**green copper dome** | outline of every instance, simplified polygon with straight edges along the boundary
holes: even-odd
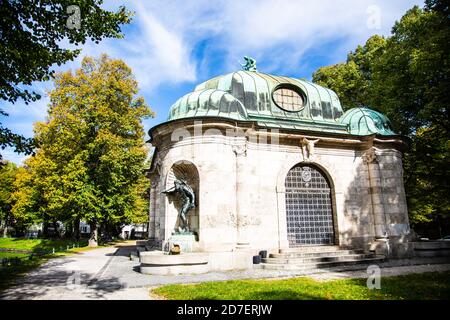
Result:
[[[395,135],[390,126],[390,122],[383,114],[367,108],[356,108],[349,110],[344,114],[338,97],[335,92],[331,90],[306,80],[266,74],[255,71],[242,70],[213,78],[197,85],[193,91],[180,98],[171,106],[168,121],[189,118],[196,118],[213,117],[231,120],[255,122],[259,127],[293,129],[297,130],[334,133],[360,135],[378,134],[383,135]]]
[[[338,98],[333,91],[308,81],[288,77],[276,76],[253,71],[239,71],[213,78],[198,85],[195,90],[179,99],[171,106],[168,120],[197,117],[218,117],[243,121],[256,121],[260,126],[346,133],[346,126],[340,123],[339,118],[344,114]]]
[[[340,122],[344,124],[348,125],[349,133],[356,135],[368,135],[372,134],[389,135],[396,135],[391,128],[390,122],[388,118],[382,114],[374,110],[364,107],[357,107],[349,110],[341,117]]]

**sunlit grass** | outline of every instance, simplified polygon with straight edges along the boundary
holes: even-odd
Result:
[[[206,282],[198,284],[180,285],[167,285],[152,290],[152,294],[157,294],[167,299],[188,300],[209,300],[213,299],[228,300],[317,300],[411,300],[438,299],[450,299],[450,272],[434,272],[432,273],[415,274],[400,276],[382,277],[380,290],[367,288],[366,279],[350,279],[326,281],[318,281],[306,277],[277,280],[238,280],[219,282]]]
[[[87,246],[87,240],[82,240],[78,241],[67,239],[32,239],[10,238],[0,238],[0,248],[20,250],[39,251],[50,251],[54,248],[56,252],[62,248],[67,250],[67,246],[73,247],[73,244],[77,245],[80,247]]]
[[[24,258],[29,256],[29,254],[25,253],[6,252],[1,252],[0,250],[0,259],[7,258],[13,258],[17,257],[20,258]]]

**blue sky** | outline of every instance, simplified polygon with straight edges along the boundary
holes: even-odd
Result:
[[[105,0],[104,7],[112,10],[122,5],[135,12],[132,24],[123,27],[124,39],[105,39],[100,44],[88,43],[82,47],[82,53],[76,60],[54,69],[58,71],[78,68],[84,56],[97,56],[103,53],[123,60],[132,68],[140,87],[140,93],[156,113],[156,118],[144,120],[145,131],[153,126],[166,120],[170,106],[180,97],[189,92],[199,83],[218,75],[238,70],[245,54],[256,58],[258,70],[262,72],[311,79],[312,73],[319,67],[345,61],[347,53],[366,41],[373,34],[389,35],[392,25],[413,5],[423,6],[423,1],[353,0],[340,1],[264,0],[255,1],[187,0],[171,1]],[[0,116],[0,122],[15,132],[32,138],[34,122],[45,120],[48,101],[45,92],[52,89],[52,82],[34,83],[33,89],[43,95],[42,99],[29,105],[19,102],[12,104],[0,102],[0,108],[9,113],[9,117]],[[26,155],[14,153],[10,148],[0,151],[5,159],[21,164]]]

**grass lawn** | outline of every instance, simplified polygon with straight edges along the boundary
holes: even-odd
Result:
[[[11,258],[15,257],[24,258],[30,255],[26,253],[4,252],[0,252],[0,259],[5,258]]]
[[[55,247],[55,251],[59,251],[61,247],[65,248],[69,245],[71,248],[73,244],[78,244],[79,248],[87,245],[87,240],[76,241],[68,239],[32,239],[10,238],[0,238],[0,248],[3,248],[19,250],[27,250],[31,251],[36,252],[44,250],[46,251],[50,251]]]
[[[351,279],[324,281],[317,281],[306,277],[276,280],[238,280],[218,282],[207,282],[199,284],[177,285],[166,285],[152,290],[153,294],[159,295],[167,299],[188,300],[210,300],[214,299],[227,300],[233,299],[242,300],[310,300],[322,299],[329,300],[403,300],[450,299],[450,272],[432,272],[428,273],[404,275],[405,276],[382,277],[380,290],[375,289],[371,290],[366,287],[366,279]]]

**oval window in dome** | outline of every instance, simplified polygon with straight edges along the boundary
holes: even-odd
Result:
[[[285,84],[287,85],[281,85],[275,88],[272,94],[272,98],[275,104],[280,108],[286,111],[291,112],[297,112],[303,109],[305,105],[306,100],[306,96],[297,86],[291,85]]]
[[[302,110],[305,106],[306,100],[306,96],[300,88],[290,84],[282,84],[275,88],[272,94],[272,98],[276,105],[280,108],[286,111],[292,112],[296,112]]]

